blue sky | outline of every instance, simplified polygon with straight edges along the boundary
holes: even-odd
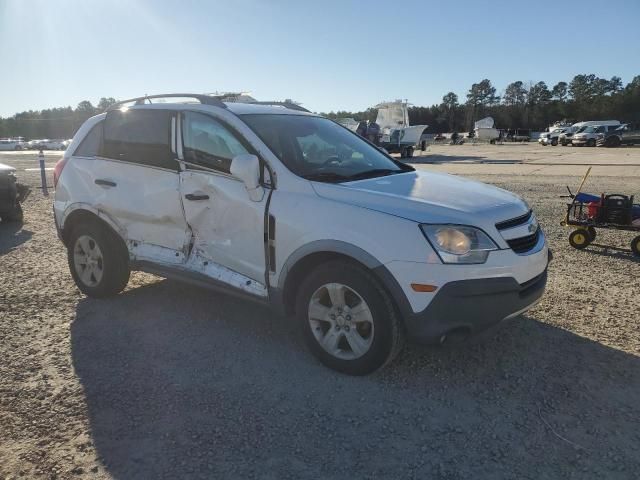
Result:
[[[601,77],[621,76],[625,83],[640,73],[640,0],[623,0],[612,3],[584,0],[580,2],[446,1],[253,0],[0,0],[0,117],[19,111],[71,105],[88,98],[95,104],[102,95],[120,98],[163,92],[249,91],[260,100],[292,98],[314,111],[362,110],[383,100],[406,98],[415,105],[438,104],[445,93],[454,90],[462,99],[471,84],[489,77],[500,93],[510,81],[546,81],[549,86],[580,73],[593,73]]]

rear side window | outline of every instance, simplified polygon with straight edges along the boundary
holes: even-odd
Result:
[[[93,157],[99,154],[102,145],[103,127],[104,122],[102,120],[92,128],[82,141],[74,153],[75,156]]]
[[[177,170],[178,165],[171,150],[170,143],[171,130],[170,125],[172,112],[163,110],[117,110],[108,113],[104,123],[103,142],[103,157],[150,166]]]

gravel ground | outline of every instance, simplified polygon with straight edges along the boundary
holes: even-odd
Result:
[[[410,346],[392,366],[365,378],[346,377],[322,367],[305,349],[293,325],[264,309],[200,289],[136,272],[125,293],[107,301],[85,298],[73,285],[62,244],[56,238],[49,200],[36,189],[26,203],[23,227],[0,224],[0,478],[444,478],[637,478],[640,470],[640,264],[631,254],[594,246],[581,253],[570,248],[567,241],[568,231],[560,227],[564,184],[576,185],[576,176],[491,176],[475,177],[522,194],[536,210],[555,255],[544,300],[524,316],[504,324],[467,346],[449,349]],[[638,178],[606,177],[596,189],[638,193]],[[627,248],[631,234],[600,232],[598,240]],[[37,172],[19,172],[22,179],[36,186]]]

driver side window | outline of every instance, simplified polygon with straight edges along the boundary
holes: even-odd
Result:
[[[194,112],[185,112],[183,126],[184,161],[229,174],[231,161],[236,155],[250,153],[230,130],[215,119],[206,115]]]

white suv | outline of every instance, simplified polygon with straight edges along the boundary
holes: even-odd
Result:
[[[389,362],[398,352],[406,335],[424,344],[458,340],[527,310],[541,298],[546,284],[548,253],[545,237],[528,205],[520,197],[501,189],[446,174],[417,171],[401,163],[343,126],[291,104],[226,103],[213,96],[188,95],[200,102],[146,103],[157,98],[187,97],[175,94],[130,100],[84,122],[53,173],[56,186],[54,213],[59,236],[67,247],[70,271],[81,292],[98,298],[117,294],[125,288],[131,270],[141,270],[225,291],[276,307],[281,313],[297,317],[311,350],[326,366],[351,374],[367,374]]]

